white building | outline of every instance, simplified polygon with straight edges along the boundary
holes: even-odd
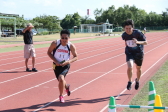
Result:
[[[92,24],[81,24],[80,26],[82,34],[83,33],[87,33],[85,32],[91,33],[95,33],[100,32],[104,33],[105,32],[112,32],[113,26],[113,24],[111,24],[108,22],[108,18],[106,22],[106,23]]]

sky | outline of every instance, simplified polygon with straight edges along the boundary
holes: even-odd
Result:
[[[95,19],[94,12],[94,11],[96,8],[106,10],[111,6],[114,5],[116,10],[118,7],[122,7],[125,5],[133,6],[134,5],[139,9],[143,9],[148,13],[152,11],[153,12],[157,12],[155,13],[160,14],[163,12],[161,11],[166,11],[166,8],[168,8],[168,0],[0,0],[0,13],[15,14],[19,14],[19,16],[25,15],[24,16],[24,18],[27,19],[31,19],[44,14],[47,15],[56,16],[60,18],[58,19],[62,19],[68,14],[73,14],[77,12],[79,13],[79,15],[83,17],[87,15],[87,9],[90,9],[90,18]]]

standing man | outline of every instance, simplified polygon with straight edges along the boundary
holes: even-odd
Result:
[[[70,63],[71,63],[77,60],[77,54],[75,46],[69,41],[70,36],[70,32],[67,30],[62,30],[60,33],[60,37],[62,37],[58,40],[53,41],[50,46],[47,53],[49,57],[53,60],[53,69],[56,77],[59,83],[58,85],[59,89],[60,97],[59,95],[60,103],[64,103],[65,102],[63,96],[63,92],[65,87],[68,96],[70,96],[70,85],[66,83],[65,78],[65,77],[68,72],[70,68]],[[70,50],[73,56],[72,60],[71,58],[70,60]]]
[[[30,22],[25,29],[23,31],[23,37],[25,45],[24,46],[24,55],[25,61],[26,71],[29,72],[34,71],[32,72],[37,72],[38,71],[35,67],[35,60],[36,54],[35,53],[35,49],[33,45],[33,32],[30,30],[34,27]],[[28,61],[31,56],[32,58],[32,69],[31,71],[28,67]]]
[[[139,83],[141,75],[141,68],[143,60],[144,54],[144,45],[148,45],[147,44],[146,38],[143,33],[139,31],[134,29],[134,24],[133,20],[129,19],[124,22],[123,27],[125,31],[122,35],[122,39],[125,40],[125,46],[126,44],[125,50],[127,66],[128,66],[127,72],[128,78],[128,82],[127,89],[130,90],[131,90],[132,79],[133,67],[133,63],[137,64],[136,65],[137,73],[137,78],[135,80],[136,84],[135,82],[135,89],[137,90],[139,87]]]

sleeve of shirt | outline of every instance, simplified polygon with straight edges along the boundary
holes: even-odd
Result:
[[[139,31],[139,41],[146,41],[146,37],[145,36],[143,33]]]
[[[124,36],[124,32],[122,35],[122,39],[125,40]]]

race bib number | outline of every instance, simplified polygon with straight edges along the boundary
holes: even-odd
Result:
[[[136,47],[137,46],[136,42],[135,44],[133,40],[127,40],[126,43],[128,47]]]

